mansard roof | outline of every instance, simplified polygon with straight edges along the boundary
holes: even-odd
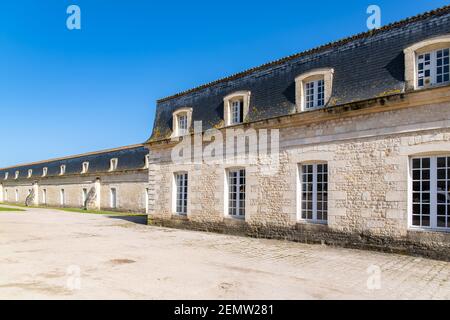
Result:
[[[81,174],[82,168],[82,164],[89,161],[89,167],[88,174],[92,174],[108,172],[110,168],[110,160],[114,158],[118,159],[117,171],[136,170],[145,168],[145,157],[149,151],[141,144],[135,145],[84,154],[38,162],[26,164],[0,169],[0,182],[4,181],[5,173],[8,172],[8,181],[14,180],[16,171],[19,171],[19,179],[25,179],[41,178],[43,173],[43,168],[48,168],[47,177],[55,177],[60,175],[60,167],[65,164],[66,168],[65,175]],[[32,177],[28,178],[28,170],[32,168]]]
[[[251,122],[296,113],[295,96],[295,77],[318,68],[334,68],[333,88],[329,106],[336,106],[375,98],[391,94],[405,92],[404,59],[403,50],[413,44],[432,37],[450,33],[450,5],[442,8],[387,25],[379,29],[363,33],[265,64],[213,82],[158,100],[153,132],[150,141],[164,140],[171,136],[172,112],[183,107],[193,108],[192,121],[202,121],[204,130],[214,127],[220,127],[223,121],[223,98],[231,93],[242,90],[251,91],[250,107],[247,121]]]

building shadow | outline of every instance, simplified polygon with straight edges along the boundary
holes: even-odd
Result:
[[[142,214],[144,215],[129,215],[131,216],[123,215],[115,215],[107,216],[110,218],[114,219],[118,219],[138,224],[146,225],[147,223],[147,215],[146,215]]]

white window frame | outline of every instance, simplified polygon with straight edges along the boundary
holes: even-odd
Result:
[[[17,180],[19,178],[20,172],[19,171],[15,171],[15,179]]]
[[[225,215],[228,217],[245,220],[246,214],[246,207],[247,199],[246,201],[247,181],[247,173],[245,168],[229,168],[226,172],[226,186],[225,190],[226,194],[225,201],[225,208],[226,210]],[[235,175],[236,183],[232,183],[232,175]],[[236,199],[231,199],[232,193],[236,193]],[[231,205],[231,201],[234,201],[234,206]],[[244,179],[244,183],[242,185],[242,178]],[[243,192],[240,191],[243,185]],[[236,191],[232,191],[233,186]]]
[[[416,56],[417,84],[416,83],[418,89],[439,85],[444,85],[450,83],[450,47],[439,49],[417,54]],[[445,67],[447,67],[447,71],[448,72],[444,73]],[[438,74],[438,69],[441,68],[440,74]],[[428,71],[428,76],[425,75]],[[440,59],[441,64],[438,63]],[[445,65],[445,59],[447,60]],[[444,79],[446,74],[446,80]]]
[[[45,205],[47,204],[47,189],[42,189],[42,204]]]
[[[110,189],[110,208],[113,209],[117,209],[118,205],[118,197],[117,188],[113,187],[111,188]]]
[[[7,180],[9,176],[9,172],[5,172],[4,180]]]
[[[408,197],[409,201],[408,220],[409,229],[414,229],[432,231],[450,232],[450,222],[447,227],[438,227],[438,208],[439,204],[438,199],[438,180],[447,181],[447,188],[450,188],[450,175],[448,172],[445,180],[438,179],[438,158],[449,158],[450,154],[442,154],[438,155],[434,155],[414,156],[410,157],[410,164],[409,193]],[[423,168],[422,166],[423,162],[421,162],[421,170],[416,169],[414,165],[414,161],[419,159],[430,159],[429,179],[429,192],[424,191],[422,190],[423,182],[427,181],[422,174]],[[414,225],[414,219],[413,217],[417,211],[417,207],[418,205],[422,211],[422,205],[424,206],[429,205],[429,210],[430,226],[422,226],[422,213],[420,210],[421,226]],[[422,202],[423,198],[422,193],[426,194],[429,193],[429,202]],[[450,203],[448,200],[447,205],[446,218],[450,218]],[[416,180],[414,171],[420,171],[421,175],[421,180]],[[420,202],[415,202],[415,194],[420,194]],[[447,173],[450,169],[450,161],[446,168],[442,168],[439,170],[445,170]],[[420,182],[420,191],[417,191],[417,186],[414,185],[418,182]],[[450,192],[446,195],[450,197]]]
[[[89,168],[89,162],[83,162],[82,165],[82,169],[81,174],[84,174],[88,172]]]
[[[114,158],[110,159],[110,166],[109,171],[112,172],[117,170],[118,164],[118,158]]]
[[[27,178],[31,178],[32,176],[33,170],[31,169],[28,170]]]
[[[224,99],[224,120],[225,126],[229,126],[241,124],[245,122],[247,118],[249,111],[251,92],[249,91],[239,91],[228,95]],[[237,106],[236,103],[240,103]],[[232,112],[237,110],[237,112]],[[233,108],[237,107],[237,109]]]
[[[187,216],[188,212],[189,202],[189,175],[187,171],[181,171],[179,172],[175,172],[173,176],[173,187],[174,185],[173,194],[174,199],[173,204],[173,211],[176,215]]]
[[[60,189],[60,205],[64,207],[66,204],[66,198],[65,191],[64,189]]]
[[[82,206],[83,204],[83,207],[86,202],[88,194],[88,189],[86,188],[82,188]]]
[[[145,159],[144,169],[148,169],[149,167],[150,160],[150,156],[148,154],[147,156],[146,154]]]
[[[46,177],[48,173],[48,168],[47,167],[43,167],[42,176],[42,177]]]
[[[328,216],[329,198],[328,185],[329,181],[328,179],[329,175],[328,164],[327,162],[307,162],[298,164],[298,184],[299,188],[298,197],[298,202],[299,206],[298,211],[298,221],[318,224],[328,224]],[[304,217],[306,202],[304,206],[304,194],[305,192],[309,195],[308,199],[312,206],[311,218]],[[311,179],[312,189],[311,191],[304,191],[305,187],[304,177],[307,175],[311,175],[312,181]],[[322,191],[321,209],[318,205],[319,204],[318,197],[319,194],[318,187],[321,183]],[[304,166],[308,166],[312,169],[311,173],[304,172]],[[323,174],[323,178],[319,182],[319,174]],[[319,166],[322,166],[322,171],[319,172]],[[328,198],[324,200],[324,195]],[[319,218],[319,214],[323,215]]]
[[[66,172],[66,165],[61,165],[60,168],[60,175],[64,175]]]
[[[297,111],[299,112],[310,111],[326,107],[330,104],[331,97],[333,86],[334,68],[321,68],[319,69],[315,69],[300,75],[295,78],[295,92]],[[309,83],[313,83],[313,88],[314,92],[313,97],[313,102],[312,106],[307,105],[308,99],[307,100],[308,86]],[[321,88],[320,99],[318,94],[319,88]],[[323,81],[323,85],[319,86],[319,81]]]
[[[193,109],[191,108],[180,108],[173,112],[172,117],[172,138],[174,138],[184,136],[189,134],[190,133],[190,129],[192,125],[192,115]],[[183,124],[185,124],[185,128],[184,129],[180,128],[180,120],[182,116],[183,118]]]
[[[178,127],[178,135],[183,136],[187,134],[188,132],[188,117],[187,113],[182,113],[177,115]]]
[[[305,94],[305,110],[311,110],[324,107],[325,105],[324,100],[325,102],[324,91],[324,79],[319,79],[305,82],[305,86],[304,90]]]
[[[405,74],[406,90],[418,90],[441,85],[448,85],[450,82],[436,83],[436,74],[435,76],[436,69],[431,64],[435,64],[436,60],[431,58],[429,67],[430,68],[430,80],[429,84],[423,86],[419,86],[419,57],[423,54],[434,52],[443,49],[450,48],[450,34],[443,35],[426,39],[410,46],[404,50],[405,62]]]

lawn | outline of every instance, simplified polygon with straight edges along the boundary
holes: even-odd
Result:
[[[18,208],[12,208],[0,207],[0,212],[17,212],[26,211]]]
[[[21,208],[36,208],[51,209],[69,212],[71,212],[89,214],[113,215],[119,216],[144,216],[147,214],[140,213],[118,212],[114,211],[92,210],[87,210],[80,208],[73,208],[51,207],[31,206],[27,206],[22,204],[8,204],[8,205]],[[24,210],[18,209],[0,208],[0,211],[26,211]],[[2,204],[1,202],[0,205]],[[4,209],[6,210],[1,210]]]

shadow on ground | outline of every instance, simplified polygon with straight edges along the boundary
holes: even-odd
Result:
[[[113,215],[112,216],[108,216],[109,218],[116,219],[124,220],[130,222],[138,224],[146,225],[147,223],[147,215],[135,215],[131,216],[117,215],[118,216]]]

